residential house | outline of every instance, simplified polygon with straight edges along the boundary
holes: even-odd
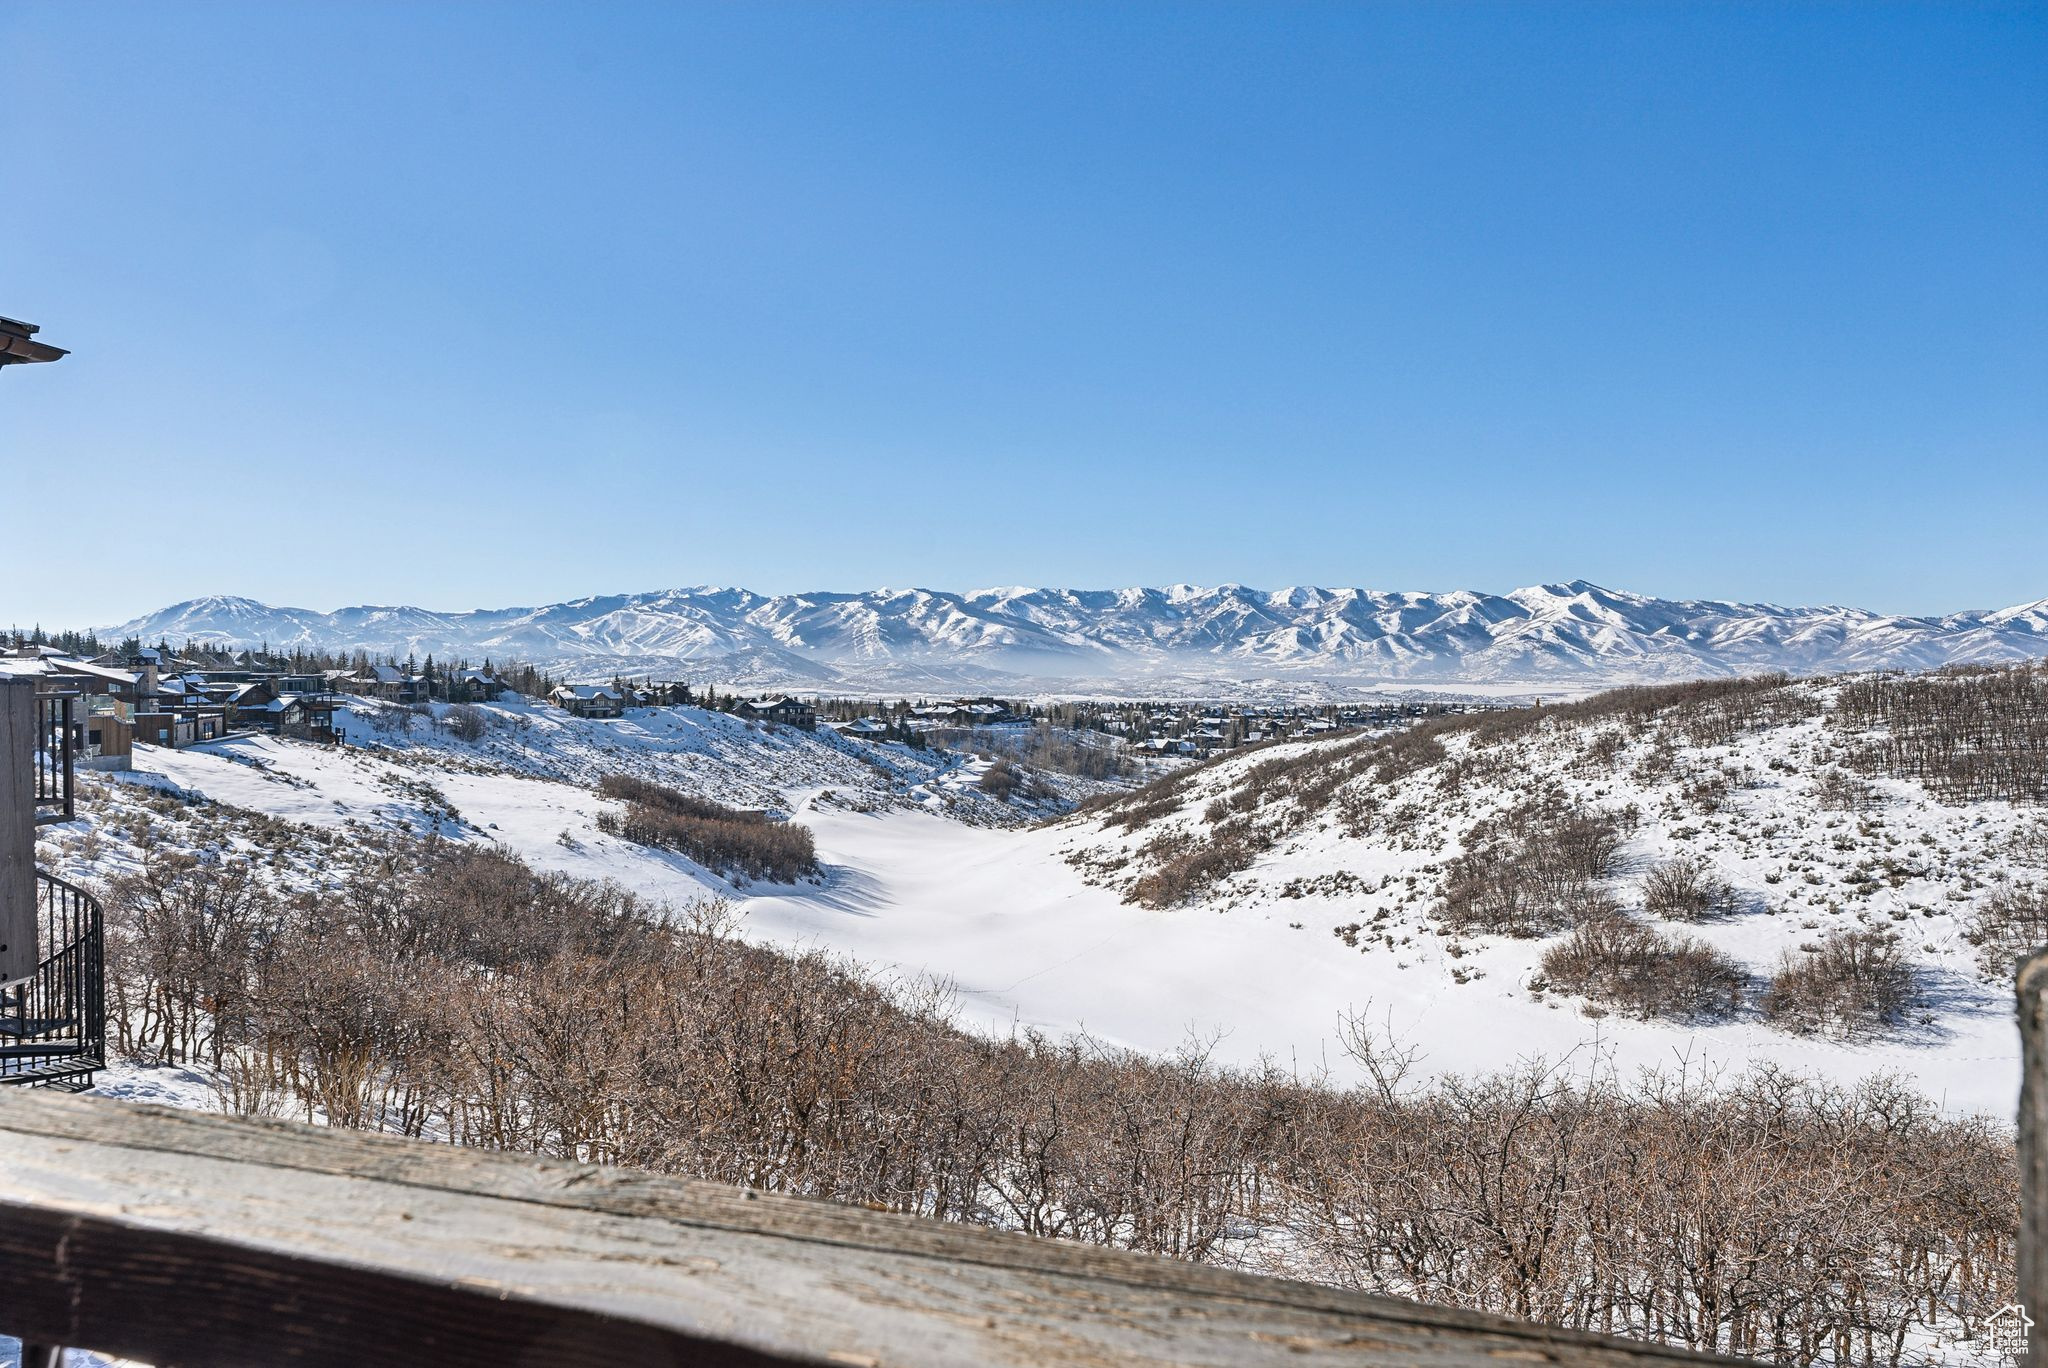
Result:
[[[799,700],[785,696],[772,696],[756,699],[742,700],[735,705],[734,714],[753,720],[780,723],[811,731],[815,726],[815,713],[811,706]]]
[[[462,669],[450,675],[451,691],[465,694],[468,701],[494,702],[510,690],[509,686],[487,669]]]
[[[134,728],[129,716],[112,710],[89,710],[74,723],[77,734],[74,764],[77,768],[97,770],[127,770],[131,768]]]
[[[277,734],[284,737],[332,744],[342,739],[342,734],[335,726],[335,713],[346,701],[340,697],[329,693],[308,693],[283,697],[277,723]]]
[[[201,742],[219,739],[227,734],[228,728],[224,708],[180,705],[135,711],[130,718],[134,741],[173,748],[181,748]]]
[[[78,660],[63,660],[51,663],[66,680],[64,687],[74,689],[83,696],[105,696],[132,706],[142,695],[142,671],[104,666]]]
[[[305,692],[285,692],[269,679],[260,679],[241,685],[230,706],[230,721],[235,727],[283,737],[331,743],[339,739],[334,726],[334,712],[346,702],[343,697],[318,689]]]
[[[914,713],[920,720],[932,725],[958,727],[981,727],[1007,724],[1019,720],[1018,715],[1000,700],[988,697],[956,700],[917,708]]]
[[[394,703],[407,705],[426,700],[424,679],[399,667],[379,664],[371,666],[364,691],[370,696]]]
[[[278,719],[282,712],[281,693],[272,682],[265,680],[239,684],[227,702],[228,719],[233,726],[275,734],[278,729]]]
[[[624,696],[620,690],[607,686],[585,685],[564,685],[556,688],[551,696],[556,705],[577,716],[588,718],[615,718],[622,715],[625,705]]]
[[[91,664],[44,648],[0,656],[0,675],[29,675],[35,678],[38,693],[65,693],[74,694],[69,743],[76,769],[125,770],[131,767],[133,729],[130,723],[138,681],[133,674]]]

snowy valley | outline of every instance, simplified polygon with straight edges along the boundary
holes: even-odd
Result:
[[[607,881],[677,908],[707,896],[731,899],[751,939],[841,953],[885,975],[943,980],[977,1030],[1077,1032],[1160,1055],[1203,1037],[1225,1063],[1358,1077],[1340,1043],[1346,1021],[1364,1016],[1414,1047],[1429,1072],[1469,1072],[1592,1050],[1626,1066],[1736,1068],[1760,1059],[1837,1080],[1895,1072],[1952,1111],[2008,1112],[2017,1082],[2007,989],[1980,941],[1988,901],[2035,897],[2048,868],[2048,822],[2037,797],[1964,796],[1938,775],[1904,776],[1880,756],[1887,729],[1841,703],[1900,683],[1871,678],[1661,687],[1556,707],[1446,717],[1393,733],[1269,745],[1170,770],[1135,792],[1051,775],[1065,796],[1024,804],[985,791],[987,759],[755,723],[697,708],[649,708],[601,722],[518,700],[486,705],[483,735],[464,742],[422,710],[358,702],[341,747],[249,736],[178,750],[138,746],[134,772],[89,780],[86,823],[45,832],[45,859],[60,872],[99,882],[133,868],[151,848],[259,857],[285,885],[319,882],[337,844],[389,831],[511,850],[537,869]],[[605,831],[605,777],[627,776],[804,825],[816,836],[819,872],[795,884],[753,884]],[[1675,943],[1705,945],[1721,957],[1724,1002],[1650,1003],[1550,983],[1543,956],[1603,916],[1653,928],[1652,959]],[[1883,1021],[1771,1018],[1759,1003],[1781,965],[1859,931],[1894,947],[1912,986]],[[1570,819],[1594,820],[1599,866],[1558,892],[1472,887],[1475,864],[1531,865]],[[1692,904],[1651,911],[1647,885],[1693,873]],[[1936,690],[1988,679],[2040,680],[2027,670],[1923,681]]]
[[[2009,1298],[2010,1114],[2018,1071],[2004,971],[2014,947],[2041,940],[2048,670],[2021,668],[1638,686],[1544,707],[1439,710],[1384,726],[1225,748],[1206,761],[1154,759],[1122,781],[1022,772],[997,785],[995,751],[857,737],[678,704],[589,718],[510,694],[485,703],[347,701],[334,743],[246,733],[172,748],[138,743],[128,771],[80,772],[79,821],[44,827],[40,863],[104,896],[115,1064],[99,1076],[101,1094],[674,1173],[1795,1362],[1832,1326],[1888,1337],[1920,1364],[1985,1365],[1987,1325]],[[1736,1248],[1782,1248],[1782,1268],[1748,1301]],[[1704,1259],[1730,1270],[1698,1284],[1675,1272]],[[1703,1203],[1711,1222],[1671,1223],[1680,1203]]]

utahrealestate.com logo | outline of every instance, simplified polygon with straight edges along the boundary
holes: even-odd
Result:
[[[2014,1302],[1992,1315],[1984,1325],[1990,1349],[1995,1355],[2016,1357],[2026,1356],[2028,1347],[2029,1331],[2035,1322],[2023,1305]]]

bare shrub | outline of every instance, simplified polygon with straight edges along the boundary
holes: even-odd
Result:
[[[1099,732],[1058,726],[1042,718],[1029,728],[935,728],[924,734],[928,745],[963,751],[992,754],[1037,771],[1064,774],[1092,780],[1114,780],[1134,775],[1138,766],[1123,743]]]
[[[1607,903],[1598,886],[1613,876],[1624,837],[1624,814],[1569,802],[1557,794],[1544,794],[1475,825],[1466,838],[1466,851],[1448,864],[1435,913],[1451,931],[1529,937],[1549,935],[1603,909]]]
[[[1966,934],[1976,948],[1980,971],[1993,982],[2010,983],[2018,962],[2034,951],[2048,945],[2048,892],[2038,887],[2010,884],[1994,889],[1980,904]]]
[[[416,715],[408,708],[396,706],[379,706],[370,716],[369,720],[373,729],[381,735],[394,735],[405,736],[410,734]]]
[[[1525,866],[1484,855],[1459,857],[1448,872],[1437,907],[1438,918],[1453,932],[1506,935],[1523,939],[1544,936],[1572,923],[1570,906],[1545,896]]]
[[[1828,767],[1814,781],[1813,790],[1815,801],[1824,809],[1836,811],[1853,812],[1868,810],[1880,804],[1882,796],[1876,786],[1837,767]]]
[[[1571,1074],[1537,1063],[1479,1076],[1411,1082],[1404,1057],[1367,1050],[1371,1082],[1339,1090],[1283,1070],[1219,1068],[1199,1041],[1170,1058],[1145,1057],[1093,1041],[960,1031],[940,986],[878,981],[846,962],[735,938],[729,908],[659,908],[617,888],[537,872],[504,851],[394,838],[353,844],[318,886],[292,896],[265,894],[228,867],[160,857],[107,901],[120,1012],[138,1018],[125,1034],[168,1062],[218,1059],[228,1105],[493,1149],[610,1163],[1272,1273],[1794,1365],[1898,1368],[1897,1345],[1972,1331],[2011,1298],[2019,1200],[2011,1132],[1983,1121],[1945,1117],[1920,1096],[1884,1078],[1841,1088],[1766,1070],[1723,1081],[1691,1075]]]
[[[463,742],[473,744],[483,739],[488,730],[488,714],[482,709],[470,704],[456,704],[449,708],[445,716],[445,724],[452,735]]]
[[[159,1063],[204,1062],[218,1067],[227,1042],[248,1016],[248,963],[279,918],[279,909],[248,861],[198,856],[149,845],[139,870],[113,880],[107,889],[106,955],[109,1017],[123,1053]]]
[[[1923,781],[1936,795],[1957,803],[1997,798],[2017,803],[2048,802],[2048,663],[2002,667],[1955,667],[1917,676],[1881,674],[1854,679],[1841,687],[1830,723],[1839,730],[1869,734],[1872,743],[1852,750],[1851,761],[1869,770]]]
[[[1222,761],[1217,759],[1174,770],[1124,794],[1104,799],[1102,809],[1104,825],[1135,831],[1177,811],[1185,800],[1186,791],[1196,776]]]
[[[777,822],[630,776],[608,776],[599,784],[602,795],[626,802],[625,813],[602,812],[597,821],[600,830],[640,844],[674,850],[721,874],[788,883],[818,872],[814,838],[808,828],[793,823]]]
[[[1613,915],[1588,919],[1565,940],[1545,951],[1540,964],[1540,987],[1580,996],[1635,1017],[1698,1018],[1729,1014],[1740,1006],[1747,977],[1737,962],[1699,939],[1664,933],[1623,916]]]
[[[1738,906],[1736,891],[1731,883],[1699,861],[1680,858],[1658,863],[1645,874],[1642,887],[1643,906],[1648,913],[1670,919],[1696,922],[1734,913]]]
[[[1024,774],[1006,758],[998,758],[981,776],[977,783],[980,790],[1002,802],[1008,803],[1025,783]]]
[[[2014,1247],[2016,1182],[2009,1133],[1987,1122],[1954,1123],[1894,1079],[1837,1088],[1766,1069],[1726,1082],[1667,1076],[1632,1084],[1603,1069],[1580,1076],[1541,1063],[1421,1089],[1401,1087],[1398,1068],[1377,1074],[1390,1082],[1339,1101],[1304,1091],[1281,1143],[1290,1235],[1318,1260],[1327,1280],[1358,1289],[1505,1312],[1571,1328],[1637,1336],[1788,1365],[1897,1368],[1897,1345],[1938,1318],[1962,1334],[1978,1333],[2011,1281],[2000,1260]],[[1933,1302],[1914,1305],[1911,1291],[1954,1277]],[[1915,1271],[1894,1283],[1877,1266]]]
[[[1176,831],[1151,840],[1142,852],[1151,867],[1134,881],[1124,900],[1155,909],[1184,904],[1209,891],[1222,879],[1248,868],[1273,842],[1272,832],[1249,818],[1239,817],[1224,821],[1200,836]]]
[[[1823,1031],[1846,1036],[1871,1031],[1896,1021],[1910,1003],[1915,989],[1914,972],[1892,936],[1876,931],[1851,930],[1830,937],[1814,951],[1790,950],[1759,1001],[1763,1012],[1774,1024],[1800,1031]]]

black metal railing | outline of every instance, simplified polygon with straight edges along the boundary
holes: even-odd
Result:
[[[105,1064],[104,954],[102,909],[92,895],[65,880],[37,870],[38,942],[47,952],[33,975],[0,991],[0,1084],[54,1084],[76,1088],[90,1085],[92,1074]]]
[[[75,814],[74,756],[77,749],[75,706],[79,696],[74,692],[38,693],[35,698],[35,749],[33,754],[36,820],[39,824],[71,821]]]

